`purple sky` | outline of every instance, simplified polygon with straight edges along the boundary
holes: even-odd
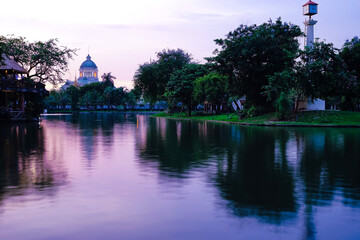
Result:
[[[305,18],[302,14],[302,6],[308,0],[280,0],[276,1],[262,0],[160,0],[132,0],[127,1],[117,0],[88,1],[80,0],[65,0],[57,2],[44,0],[17,0],[16,4],[12,1],[6,1],[1,4],[3,9],[9,9],[0,15],[0,35],[12,34],[26,37],[29,41],[57,38],[60,44],[72,48],[79,49],[73,61],[70,62],[69,71],[64,78],[73,80],[78,73],[79,66],[85,59],[89,48],[92,59],[97,65],[101,75],[105,72],[110,72],[117,77],[115,82],[116,86],[126,86],[132,89],[132,78],[139,65],[155,57],[155,53],[165,48],[181,48],[191,53],[195,60],[202,61],[204,57],[211,56],[213,51],[216,47],[213,40],[217,38],[221,38],[241,24],[261,24],[270,18],[275,19],[280,16],[285,21],[299,25],[304,29],[303,22]],[[360,0],[317,0],[319,7],[319,14],[313,18],[319,21],[315,27],[315,37],[334,43],[336,47],[341,47],[346,40],[360,34]]]

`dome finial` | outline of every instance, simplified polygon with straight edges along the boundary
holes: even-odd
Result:
[[[91,60],[91,58],[89,54],[88,55],[86,58],[87,60]]]

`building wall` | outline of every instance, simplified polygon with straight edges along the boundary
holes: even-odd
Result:
[[[313,101],[310,100],[312,99],[308,99],[307,104],[307,110],[311,111],[318,110],[325,110],[325,102],[324,100],[316,99]]]

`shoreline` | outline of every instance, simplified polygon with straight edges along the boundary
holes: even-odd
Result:
[[[199,121],[217,123],[235,125],[248,126],[252,126],[273,127],[305,127],[326,128],[360,128],[360,124],[356,125],[348,124],[314,124],[306,123],[300,122],[302,123],[296,123],[292,122],[286,123],[278,122],[280,123],[272,122],[259,123],[251,122],[244,122],[224,121],[208,119],[197,119],[185,117],[185,118],[176,117],[156,116],[153,115],[149,117],[156,118],[161,118],[175,120],[195,121]]]

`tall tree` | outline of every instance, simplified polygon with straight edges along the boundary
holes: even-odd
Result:
[[[63,82],[63,76],[68,69],[68,62],[77,51],[63,46],[58,46],[58,39],[51,39],[44,42],[40,41],[32,42],[27,41],[25,38],[21,37],[7,36],[9,37],[0,36],[0,43],[2,46],[3,51],[7,56],[11,57],[24,68],[28,71],[27,78],[37,82],[41,82],[43,83],[48,82],[55,85],[59,83]]]
[[[349,89],[344,94],[344,101],[342,104],[343,107],[348,110],[353,110],[355,109],[360,110],[360,41],[358,37],[355,37],[351,40],[346,42],[341,50],[340,55],[346,64],[349,70],[356,78],[355,83],[353,88]]]
[[[225,39],[215,39],[216,44],[220,46],[220,50],[216,49],[213,53],[217,56],[208,59],[210,63],[214,63],[217,70],[228,77],[230,92],[232,96],[246,96],[247,101],[254,105],[263,106],[269,105],[266,97],[263,93],[263,86],[268,85],[268,75],[272,75],[294,65],[296,54],[299,48],[299,42],[297,38],[303,35],[299,27],[288,23],[284,22],[279,18],[274,22],[270,21],[261,25],[250,25],[252,26],[241,25],[236,29],[228,34]]]
[[[347,70],[347,68],[344,62],[339,55],[339,50],[334,48],[333,44],[324,42],[316,41],[312,48],[305,48],[305,50],[299,52],[298,58],[299,58],[294,67],[289,67],[280,72],[276,73],[269,77],[269,84],[263,87],[265,93],[269,99],[273,101],[279,98],[282,92],[293,97],[295,101],[295,112],[297,112],[298,103],[305,98],[317,98],[326,99],[330,97],[340,96],[349,89],[351,89],[354,85],[354,77]]]
[[[125,111],[126,109],[126,104],[128,96],[128,89],[125,87],[121,87],[114,89],[113,96],[115,105],[119,105],[124,107]]]
[[[200,77],[204,76],[208,72],[204,65],[196,64],[187,64],[180,70],[174,71],[170,78],[170,80],[167,84],[165,96],[167,100],[170,104],[174,105],[180,102],[182,106],[186,107],[188,111],[188,115],[191,116],[191,112],[193,109],[195,103],[193,95],[195,80]]]
[[[158,63],[156,62],[153,62],[149,63],[145,63],[139,66],[139,67],[135,74],[134,79],[135,87],[137,87],[142,93],[145,99],[150,100],[148,101],[154,102],[162,95],[159,88],[159,82],[157,82],[157,75]]]
[[[106,89],[108,87],[114,87],[114,81],[116,78],[116,77],[111,75],[111,72],[107,73],[104,73],[101,77],[103,81],[103,89]]]
[[[213,72],[204,76],[197,79],[196,79],[195,83],[194,92],[194,97],[196,102],[199,103],[206,101],[213,103],[219,106],[223,103],[225,102],[226,103],[228,99],[228,91],[226,86],[227,84],[227,77],[214,72]],[[220,109],[220,107],[217,108]]]
[[[77,109],[77,107],[79,100],[79,89],[72,85],[73,86],[69,86],[65,91],[66,93],[69,97],[71,105],[71,108],[73,111]]]
[[[157,53],[157,60],[145,63],[140,65],[134,76],[134,81],[135,85],[140,89],[146,98],[152,102],[162,99],[165,92],[166,86],[173,72],[180,69],[191,62],[191,58],[190,54],[180,49],[168,49]]]

